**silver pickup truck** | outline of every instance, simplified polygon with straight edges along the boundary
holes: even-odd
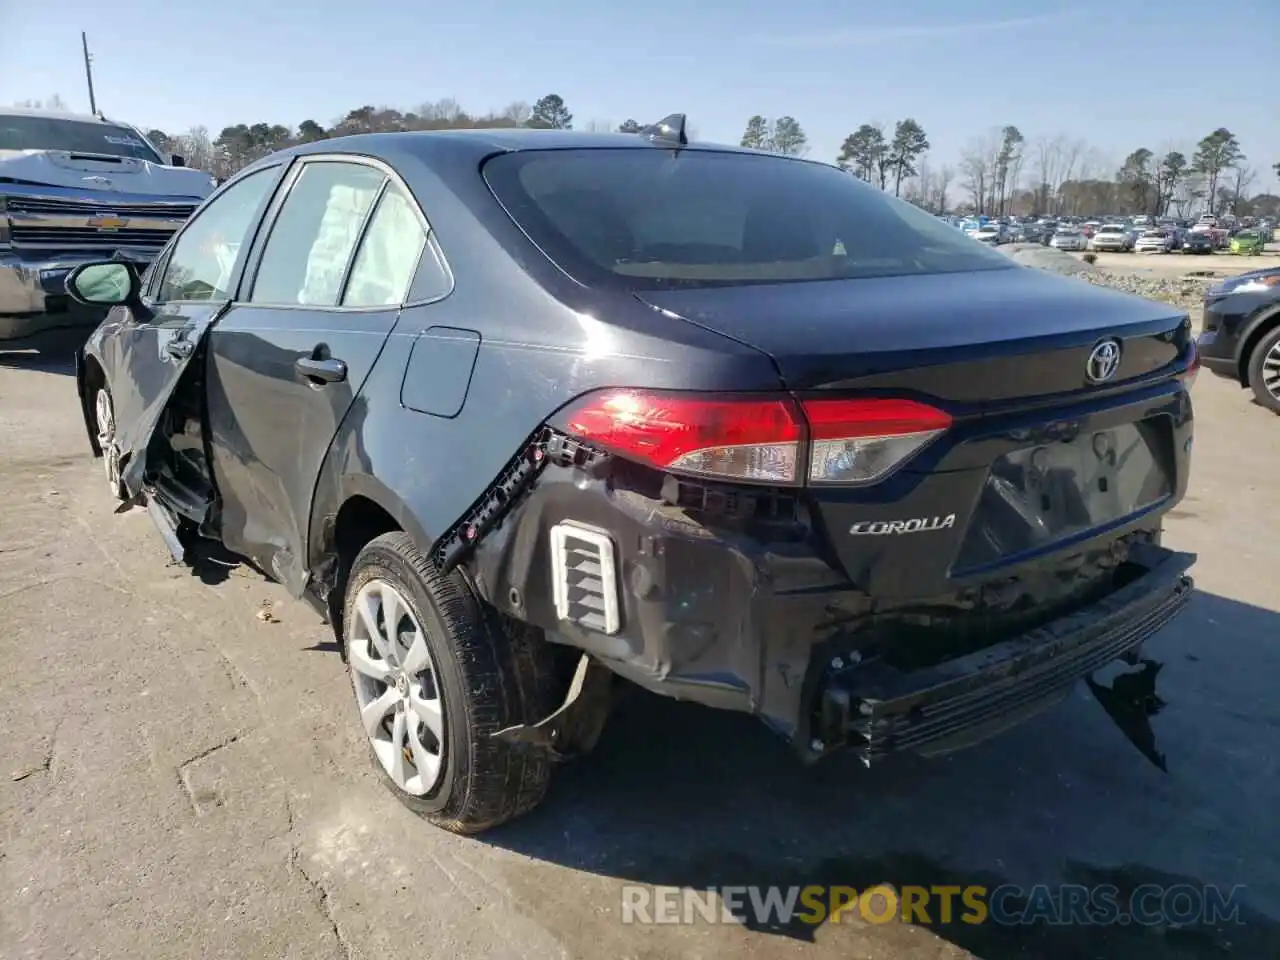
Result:
[[[42,110],[0,108],[0,344],[31,340],[47,332],[80,326],[92,328],[100,318],[82,314],[72,306],[65,289],[65,277],[78,263],[118,255],[138,263],[141,271],[216,184],[209,173],[187,168],[180,156],[164,157],[136,127],[103,118]]]

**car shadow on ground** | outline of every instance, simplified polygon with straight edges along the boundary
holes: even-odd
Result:
[[[903,761],[866,771],[852,757],[836,756],[807,769],[754,719],[679,703],[636,690],[621,700],[594,755],[560,769],[547,802],[530,816],[483,835],[484,841],[536,858],[631,883],[702,891],[735,886],[955,886],[1015,884],[1029,897],[1037,884],[1113,885],[1120,904],[1142,883],[1204,892],[1207,884],[1239,910],[1233,921],[1204,923],[1171,907],[1162,923],[966,923],[958,908],[948,923],[936,911],[914,922],[987,960],[1010,958],[1125,960],[1280,956],[1280,923],[1259,911],[1280,901],[1280,865],[1265,852],[1280,848],[1280,765],[1270,749],[1280,718],[1273,682],[1280,664],[1280,614],[1201,592],[1182,617],[1149,644],[1143,664],[1099,675],[1095,690],[1083,683],[1065,703],[1006,734],[951,757]],[[742,925],[781,936],[812,940],[814,924],[743,914]],[[1027,901],[1014,895],[1003,904],[1015,913]]]
[[[46,349],[27,348],[0,343],[0,367],[71,376],[75,375],[74,348],[56,350]]]

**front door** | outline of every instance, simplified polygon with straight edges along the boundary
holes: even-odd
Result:
[[[363,384],[397,320],[427,234],[412,197],[379,167],[355,159],[317,157],[300,162],[251,258],[238,299],[219,320],[210,337],[207,388],[213,470],[222,505],[221,532],[225,546],[248,557],[299,596],[307,583],[306,548],[312,498],[321,465],[343,418],[351,414]]]
[[[130,495],[139,492],[147,469],[145,453],[163,412],[189,363],[198,353],[206,332],[228,305],[255,228],[279,175],[279,167],[268,167],[248,175],[211,200],[183,228],[148,279],[140,309],[114,307],[109,320],[116,326],[111,336],[103,337],[103,359],[114,407],[117,446],[123,461],[122,479]]]

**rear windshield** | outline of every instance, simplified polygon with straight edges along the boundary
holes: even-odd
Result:
[[[71,120],[58,117],[0,115],[0,150],[53,150],[136,158],[156,163],[163,162],[151,147],[132,129],[107,123]]]
[[[778,157],[708,151],[622,148],[514,152],[492,158],[483,168],[487,182],[519,226],[559,265],[581,281],[621,284],[633,290],[935,274],[1014,268],[1008,257],[978,245],[925,211],[890,196],[833,167]]]

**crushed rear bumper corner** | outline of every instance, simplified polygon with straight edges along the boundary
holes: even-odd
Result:
[[[1065,699],[1076,682],[1107,664],[1133,654],[1187,605],[1194,588],[1188,572],[1196,556],[1146,544],[1131,557],[1147,571],[1095,604],[1014,639],[926,669],[902,672],[877,661],[831,673],[817,693],[814,741],[807,745],[810,759],[838,746],[848,746],[868,765],[898,752],[929,756],[964,748],[994,735]]]

